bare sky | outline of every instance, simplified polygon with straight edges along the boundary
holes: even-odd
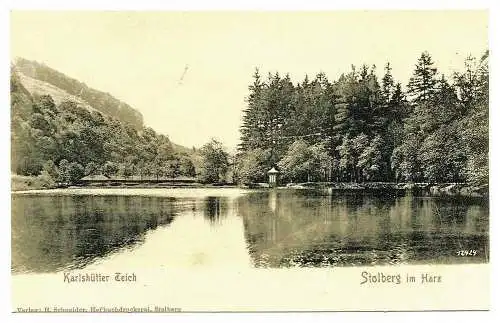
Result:
[[[26,12],[16,11],[11,14],[11,55],[39,61],[85,83],[91,87],[109,93],[140,111],[147,126],[167,135],[176,143],[188,146],[200,146],[213,137],[220,139],[231,151],[238,142],[242,111],[254,68],[259,67],[264,74],[277,71],[283,74],[289,72],[295,83],[302,80],[306,73],[312,76],[323,70],[330,79],[335,79],[343,72],[349,72],[351,64],[375,64],[380,75],[387,60],[392,64],[394,77],[406,85],[419,54],[425,50],[430,52],[440,72],[447,74],[462,67],[464,58],[470,54],[480,56],[488,47],[488,15],[486,11],[388,11],[272,12]]]

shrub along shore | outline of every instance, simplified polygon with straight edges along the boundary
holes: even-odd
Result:
[[[454,195],[480,197],[487,197],[489,193],[488,185],[474,186],[463,183],[402,183],[380,182],[348,183],[338,182],[324,182],[320,183],[310,183],[288,184],[286,188],[305,189],[324,189],[334,191],[348,191],[357,190],[361,191],[374,190],[390,190],[408,191],[424,193],[428,193],[431,195]]]

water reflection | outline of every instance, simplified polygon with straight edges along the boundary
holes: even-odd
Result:
[[[377,265],[409,263],[449,263],[488,262],[489,204],[484,200],[446,197],[440,198],[388,193],[337,193],[326,195],[311,191],[270,190],[253,192],[239,197],[229,196],[179,197],[64,195],[12,195],[12,269],[13,273],[28,272],[54,272],[69,268],[82,268],[97,261],[110,261],[119,266],[132,267],[136,264],[150,268],[169,266],[173,267],[194,266],[250,266],[261,267]],[[457,257],[456,251],[474,249],[479,253],[474,257]]]
[[[273,191],[241,197],[238,201],[240,212],[244,219],[245,235],[255,266],[260,267],[304,266],[340,266],[412,263],[445,263],[488,262],[488,204],[483,200],[447,197],[443,198],[420,197],[382,193],[344,193],[327,196],[307,191]],[[474,249],[478,251],[478,255],[474,257],[456,257],[456,251]]]
[[[227,216],[229,204],[227,198],[217,197],[207,197],[204,201],[204,206],[202,209],[204,217],[212,224],[216,224],[221,222],[221,217]]]
[[[175,204],[175,199],[148,197],[137,198],[128,196],[19,196],[13,195],[12,200],[12,272],[49,272],[67,268],[81,268],[94,260],[120,248],[132,247],[144,241],[144,233],[159,226],[168,224],[173,220],[178,208]]]

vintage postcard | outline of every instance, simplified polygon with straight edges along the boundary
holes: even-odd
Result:
[[[11,311],[16,313],[148,313],[215,312],[490,310],[489,122],[489,69],[488,10],[366,11],[15,11],[10,12]]]

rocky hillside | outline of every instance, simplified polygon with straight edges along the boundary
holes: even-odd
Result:
[[[38,62],[29,60],[22,58],[17,58],[14,63],[13,68],[18,75],[20,81],[25,88],[33,95],[42,95],[49,94],[57,104],[63,101],[70,100],[91,111],[95,110],[126,123],[130,124],[139,131],[143,126],[143,117],[141,113],[125,103],[115,98],[109,94],[92,88],[81,82]]]
[[[10,84],[11,110],[11,170],[14,175],[12,185],[21,189],[32,187],[53,187],[58,183],[72,183],[85,176],[101,174],[110,177],[152,177],[156,178],[191,177],[196,176],[199,163],[199,154],[196,150],[171,143],[167,135],[156,133],[153,129],[143,126],[141,114],[108,94],[91,89],[82,83],[43,65],[20,59],[17,64],[12,66]],[[81,93],[76,93],[79,86]]]

